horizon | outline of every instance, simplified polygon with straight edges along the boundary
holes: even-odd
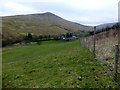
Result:
[[[50,0],[52,1],[46,0],[43,1],[39,0],[25,0],[27,1],[14,0],[8,1],[10,0],[2,0],[0,7],[0,16],[4,17],[5,16],[11,16],[22,15],[35,14],[40,13],[40,14],[48,12],[50,12],[66,20],[77,23],[84,25],[90,26],[94,26],[107,23],[111,23],[118,22],[118,4],[119,0],[110,0],[112,1],[106,0],[102,1],[98,0],[90,0],[92,1],[86,0],[79,0],[71,1],[65,0],[67,1],[61,0]]]
[[[23,15],[28,15],[41,14],[50,13],[59,17],[63,19],[71,22],[76,23],[87,26],[98,26],[103,24],[116,23],[118,23],[116,22],[118,21],[114,22],[103,23],[96,25],[87,25],[76,22],[71,21],[64,18],[55,14],[56,13],[49,12],[46,12],[42,13],[37,13],[25,14],[14,15],[2,16],[0,17],[5,17],[18,16],[23,16],[21,15],[25,16]]]

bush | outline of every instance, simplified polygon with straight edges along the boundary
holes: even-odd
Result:
[[[41,41],[39,41],[38,40],[37,45],[41,45]]]

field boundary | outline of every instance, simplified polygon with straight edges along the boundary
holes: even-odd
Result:
[[[93,53],[95,59],[96,58],[99,62],[100,63],[101,63],[107,72],[110,77],[120,85],[120,28],[115,28],[115,30],[105,31],[101,33],[96,33],[96,27],[94,27],[94,34],[90,36],[84,37],[81,38],[80,41],[82,47],[87,48]],[[111,33],[115,34],[112,37]],[[101,38],[99,40],[99,37],[103,37]]]

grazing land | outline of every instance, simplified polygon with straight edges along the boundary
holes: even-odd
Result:
[[[111,88],[109,87],[116,88],[117,86],[118,85],[114,82],[112,80],[107,74],[107,73],[99,63],[94,58],[91,52],[90,53],[88,49],[83,48],[80,46],[80,42],[78,40],[76,41],[72,41],[68,42],[62,41],[46,41],[41,43],[41,45],[38,45],[34,43],[29,45],[13,47],[3,48],[3,54],[2,52],[3,58],[3,88],[7,87],[26,88],[47,88],[49,87],[54,88],[52,87],[59,88],[76,88],[74,87],[83,88]]]

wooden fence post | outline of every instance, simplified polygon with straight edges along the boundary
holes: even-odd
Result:
[[[96,30],[96,26],[95,25],[94,30],[93,43],[93,49],[94,59],[96,57],[95,52],[95,46],[96,42],[95,44],[96,38],[95,40],[96,36],[95,38]]]
[[[118,26],[118,46],[120,43],[120,28]]]
[[[118,69],[118,65],[119,53],[119,45],[115,45],[115,56],[114,69],[114,80],[117,81],[118,77],[117,79]]]

